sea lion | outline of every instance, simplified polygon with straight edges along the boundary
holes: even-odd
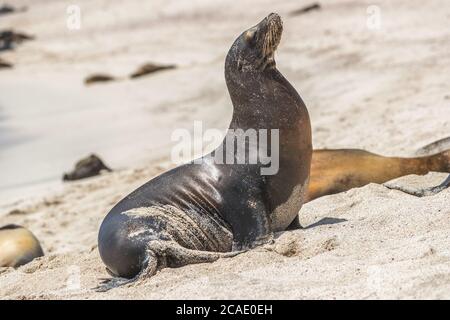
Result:
[[[109,171],[107,172],[113,171],[108,167],[107,167],[101,159],[95,154],[91,154],[91,155],[77,162],[74,169],[70,172],[63,175],[63,181],[69,181],[78,180],[99,175],[103,171]]]
[[[84,81],[85,85],[90,85],[95,83],[104,82],[110,82],[116,80],[116,78],[110,75],[106,74],[94,74],[87,77],[86,77]]]
[[[13,13],[17,10],[15,8],[9,5],[5,4],[0,7],[0,15],[4,15],[12,13]]]
[[[152,63],[147,63],[141,66],[129,76],[132,79],[138,78],[149,74],[165,70],[173,69],[177,66],[170,64],[172,65],[163,65]]]
[[[10,224],[12,225],[7,225],[0,228],[0,267],[12,267],[16,268],[30,262],[35,258],[43,256],[44,254],[40,244],[36,237],[28,230],[21,226]]]
[[[386,157],[362,150],[352,149],[341,149],[337,150],[314,150],[312,158],[310,182],[306,201],[310,201],[319,197],[346,191],[352,188],[361,187],[370,183],[383,183],[399,177],[411,174],[424,175],[431,171],[444,172],[450,172],[450,150],[445,151],[432,155],[412,158],[390,157]],[[433,190],[423,190],[424,195],[428,193],[435,193],[438,189]],[[446,181],[438,187],[442,188],[446,185]]]
[[[227,138],[212,153],[163,173],[142,186],[120,201],[107,215],[101,225],[98,238],[98,247],[101,258],[112,276],[136,279],[155,274],[157,270],[166,267],[176,267],[188,264],[214,261],[222,257],[227,257],[269,241],[273,232],[285,230],[297,216],[307,190],[312,150],[310,119],[306,108],[298,93],[276,68],[274,54],[282,35],[282,21],[278,14],[272,13],[255,26],[243,32],[234,42],[227,55],[225,63],[225,79],[233,106],[233,115],[228,131],[241,138],[244,130],[279,130],[278,172],[271,175],[262,175],[262,169],[268,166],[259,161],[255,164],[219,164],[214,159],[223,151],[233,160],[239,157],[235,149],[227,145]],[[264,150],[266,155],[276,151],[272,144],[257,146],[262,149],[255,150],[245,143],[245,150],[249,157]],[[113,281],[98,289],[107,291],[113,285],[127,283],[127,280]]]
[[[0,7],[0,16],[3,15],[11,14],[13,13],[24,12],[28,9],[26,7],[16,8],[10,5],[6,4],[5,4]]]
[[[440,139],[424,146],[419,149],[416,151],[416,155],[421,156],[433,154],[445,151],[446,150],[450,149],[450,137],[447,137]]]
[[[33,36],[23,33],[16,32],[12,30],[3,30],[5,31],[0,31],[0,51],[2,51],[11,50],[15,48],[16,44],[20,44],[26,41],[34,40],[34,36]]]
[[[295,10],[290,12],[290,16],[295,16],[300,15],[311,12],[311,11],[320,10],[321,10],[322,7],[321,7],[320,3],[314,3],[310,4]]]
[[[10,69],[14,66],[12,64],[0,58],[0,69]]]

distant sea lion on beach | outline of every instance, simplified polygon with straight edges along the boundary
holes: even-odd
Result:
[[[444,172],[450,172],[450,150],[445,151],[432,155],[414,158],[386,157],[362,150],[354,149],[344,149],[334,150],[330,150],[314,150],[312,158],[311,174],[308,192],[306,199],[307,202],[319,197],[346,191],[353,188],[361,187],[370,183],[383,183],[399,177],[411,174],[424,175],[431,171]]]
[[[90,85],[95,83],[99,83],[110,82],[116,80],[116,78],[107,74],[95,74],[88,76],[84,81],[84,82],[86,85]]]
[[[10,69],[14,66],[12,64],[0,58],[0,69]]]
[[[134,79],[138,78],[154,73],[165,70],[173,69],[177,67],[174,65],[168,65],[152,63],[146,63],[138,68],[136,71],[132,72],[129,76],[130,79]],[[102,83],[115,81],[127,79],[124,77],[116,77],[106,74],[100,73],[98,74],[94,74],[87,77],[84,81],[85,85],[90,85],[96,83]]]
[[[164,70],[173,69],[177,66],[173,65],[163,65],[152,63],[146,63],[140,67],[134,72],[130,75],[130,78],[133,79],[137,78],[153,73]]]
[[[315,2],[290,12],[290,16],[295,16],[300,15],[313,11],[317,10],[321,10],[322,7],[321,7],[320,3]]]
[[[9,5],[5,4],[0,7],[0,15],[4,15],[9,14],[15,12],[15,8]]]
[[[35,258],[43,256],[44,254],[40,244],[36,237],[27,229],[21,226],[15,225],[7,225],[0,228],[0,267],[12,267],[16,268],[30,262]]]
[[[12,30],[5,30],[0,32],[0,51],[3,51],[10,50],[14,49],[17,44],[20,44],[26,41],[34,40],[34,36],[33,36],[23,33],[16,32]]]
[[[237,138],[248,129],[261,130],[279,130],[279,143],[260,144],[256,149],[244,143],[245,154],[249,157],[277,153],[278,166],[276,171],[267,175],[261,174],[269,165],[260,161],[254,163],[219,163],[215,161],[217,154],[225,154],[236,160],[239,156],[237,149],[227,145],[227,139],[213,152],[189,163],[177,167],[154,178],[121,200],[107,215],[101,225],[98,238],[99,253],[110,274],[121,279],[110,279],[98,290],[107,290],[117,285],[154,275],[159,270],[165,267],[176,267],[194,263],[211,262],[223,257],[228,257],[271,240],[273,232],[285,230],[295,219],[303,203],[307,189],[312,151],[310,122],[307,110],[298,93],[276,68],[274,53],[280,41],[282,32],[282,21],[278,15],[272,13],[255,26],[243,32],[235,41],[228,52],[225,63],[225,78],[233,106],[233,114],[228,133],[234,132]]]
[[[97,155],[93,154],[77,162],[75,166],[74,170],[68,173],[64,174],[63,180],[66,181],[78,180],[99,175],[102,171],[106,171],[110,172],[112,170],[104,164],[102,160],[97,156]]]
[[[16,8],[10,5],[6,4],[5,4],[0,7],[0,15],[5,15],[15,13],[22,12],[26,11],[27,8],[26,7]]]

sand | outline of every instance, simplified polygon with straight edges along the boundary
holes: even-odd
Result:
[[[323,299],[450,298],[450,189],[431,197],[419,198],[375,184],[318,199],[303,206],[299,217],[304,229],[278,234],[274,244],[254,249],[239,256],[210,263],[163,270],[148,280],[102,293],[93,290],[107,276],[96,246],[98,229],[103,217],[118,200],[152,177],[174,166],[170,160],[171,132],[177,128],[193,129],[194,121],[201,120],[204,127],[225,130],[231,117],[231,106],[223,75],[223,63],[228,48],[239,33],[273,11],[284,17],[284,34],[276,57],[278,68],[300,93],[311,114],[314,148],[360,148],[386,155],[410,156],[421,146],[450,135],[450,95],[448,88],[450,69],[450,8],[445,0],[423,2],[415,0],[379,1],[382,28],[373,30],[366,26],[367,10],[372,1],[323,1],[321,10],[290,17],[290,12],[310,3],[306,1],[240,1],[239,6],[230,1],[127,1],[126,5],[113,1],[77,1],[82,11],[81,30],[68,30],[66,25],[68,1],[52,0],[17,1],[16,6],[28,5],[28,11],[0,17],[0,29],[11,28],[37,36],[36,40],[25,43],[14,51],[1,53],[2,58],[15,64],[13,70],[0,70],[0,225],[14,223],[26,226],[40,239],[46,255],[19,269],[0,269],[0,299],[189,299],[212,298]],[[59,179],[77,160],[92,152],[98,153],[116,171],[83,181],[63,184]],[[176,64],[177,68],[134,80],[126,77],[146,62]],[[422,177],[410,176],[391,182],[414,188],[438,184],[447,174],[431,173]],[[120,81],[86,87],[82,81],[91,74],[104,72],[119,77]]]

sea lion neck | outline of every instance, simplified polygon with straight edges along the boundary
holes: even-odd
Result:
[[[283,82],[284,78],[276,68],[265,70],[265,71],[242,75],[239,82],[235,82],[227,83],[229,93],[233,108],[233,115],[229,128],[252,129],[270,129],[266,126],[274,121],[268,121],[277,111],[274,102],[276,98],[276,93],[284,84]]]

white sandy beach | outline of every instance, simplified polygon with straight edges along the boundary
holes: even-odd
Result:
[[[1,52],[0,57],[14,64],[14,68],[0,70],[0,225],[15,223],[29,228],[40,240],[46,255],[16,270],[9,268],[0,269],[0,299],[165,299],[236,298],[253,299],[450,298],[450,189],[430,197],[418,198],[374,184],[318,199],[304,205],[300,212],[300,220],[305,229],[280,233],[273,245],[258,248],[233,258],[161,271],[146,281],[100,293],[93,289],[107,275],[97,249],[97,234],[102,219],[116,202],[150,178],[174,166],[170,161],[171,134],[175,128],[193,129],[194,121],[202,121],[205,128],[227,129],[232,111],[223,73],[224,59],[231,44],[242,31],[258,22],[270,12],[278,12],[284,19],[284,32],[276,57],[278,68],[298,91],[307,105],[311,117],[314,148],[360,148],[385,155],[412,156],[421,146],[450,135],[450,4],[445,0],[420,1],[416,0],[377,1],[381,15],[381,29],[367,28],[367,10],[373,1],[320,0],[323,9],[292,17],[290,12],[312,2],[308,1],[249,1],[167,0],[149,1],[77,0],[81,10],[81,30],[68,30],[66,8],[73,2],[57,0],[14,0],[14,6],[28,6],[27,12],[0,16],[0,30],[11,28],[37,37],[12,51]],[[78,182],[60,183],[63,172],[70,170],[76,161],[93,152],[98,154],[116,171]],[[431,173],[422,177],[410,176],[394,181],[414,189],[438,184],[449,174]],[[134,80],[127,79],[127,75],[146,62],[177,65],[176,69],[164,71]],[[85,86],[83,80],[93,73],[106,73],[121,78],[115,82]],[[80,286],[72,285],[79,275]]]

